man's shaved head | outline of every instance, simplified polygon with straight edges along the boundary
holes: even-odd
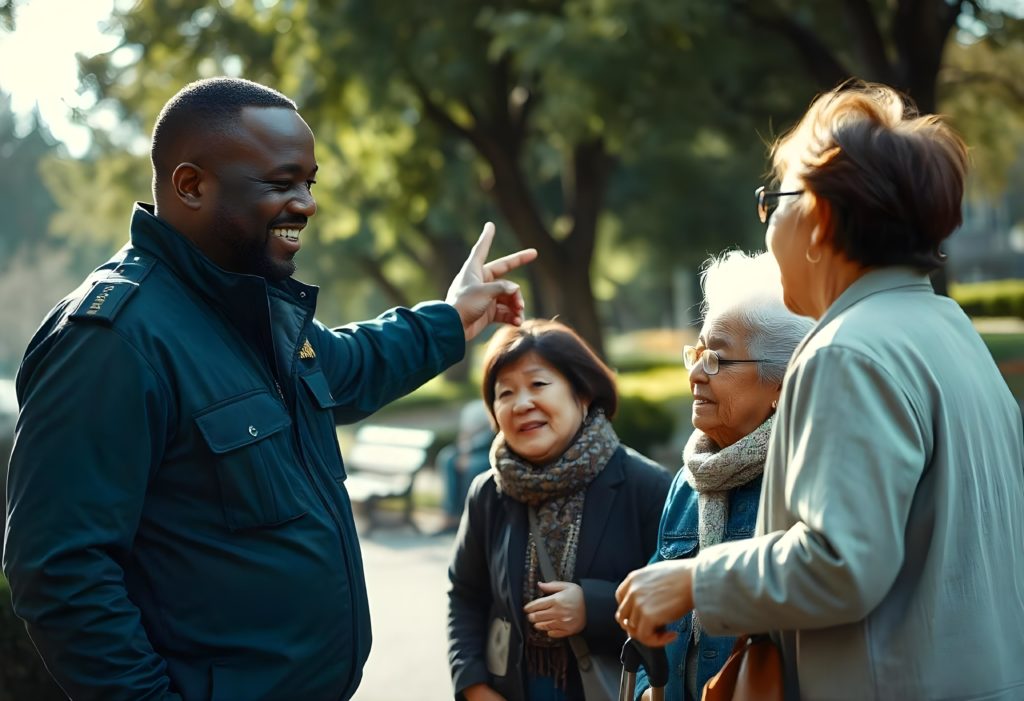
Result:
[[[237,78],[219,77],[194,82],[187,85],[166,103],[158,116],[153,132],[151,154],[154,178],[154,192],[158,189],[161,180],[169,176],[181,161],[194,157],[194,153],[201,153],[218,138],[230,134],[237,128],[241,111],[246,107],[282,107],[296,109],[294,102],[276,90],[248,80]]]

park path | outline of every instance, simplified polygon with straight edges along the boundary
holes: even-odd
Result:
[[[433,536],[416,534],[407,528],[383,528],[361,538],[373,629],[373,645],[361,684],[354,697],[354,701],[440,701],[453,698],[447,660],[446,622],[447,614],[447,567],[454,536]],[[424,529],[433,530],[439,523],[439,515],[418,510],[415,519]]]

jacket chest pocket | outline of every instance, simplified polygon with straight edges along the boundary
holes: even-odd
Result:
[[[728,541],[750,538],[754,534],[757,516],[759,500],[759,492],[752,495],[737,494],[731,503],[729,516],[724,535],[724,539]]]
[[[306,403],[310,415],[308,425],[313,435],[313,447],[333,478],[337,480],[344,480],[346,476],[337,436],[333,410],[336,404],[323,371],[318,368],[312,372],[300,376],[301,383],[307,388],[310,403]]]
[[[196,414],[195,421],[207,445],[215,457],[215,467],[226,524],[231,531],[279,525],[303,516],[306,512],[297,478],[289,431],[291,420],[285,408],[265,390],[221,402]]]
[[[662,560],[670,560],[691,558],[695,556],[698,549],[699,539],[697,535],[690,536],[664,537],[659,549],[659,555]]]

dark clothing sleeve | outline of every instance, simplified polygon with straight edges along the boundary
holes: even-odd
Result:
[[[394,308],[373,320],[330,329],[317,322],[315,326],[320,339],[316,349],[336,403],[335,416],[338,423],[351,423],[370,415],[386,404],[418,387],[464,357],[465,351],[465,334],[457,311],[451,305],[430,301],[411,308]]]
[[[139,354],[111,328],[97,325],[73,325],[55,335],[53,343],[35,348],[36,357],[27,359],[18,378],[18,394],[22,409],[8,477],[8,523],[3,568],[10,582],[15,613],[25,621],[29,633],[49,669],[66,693],[76,700],[131,701],[179,698],[171,690],[165,662],[154,650],[143,628],[140,611],[127,595],[123,566],[130,555],[152,472],[161,460],[171,404],[169,393]]]
[[[450,581],[448,618],[449,665],[457,698],[467,687],[480,683],[489,683],[490,677],[485,661],[488,620],[492,599],[487,550],[485,544],[488,532],[486,500],[481,496],[481,487],[494,486],[481,476],[472,484],[463,514],[449,570]]]

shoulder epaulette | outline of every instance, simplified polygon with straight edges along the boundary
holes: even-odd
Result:
[[[110,324],[152,268],[156,258],[135,250],[129,250],[126,256],[119,264],[97,280],[83,297],[68,319],[74,320],[92,320]]]

